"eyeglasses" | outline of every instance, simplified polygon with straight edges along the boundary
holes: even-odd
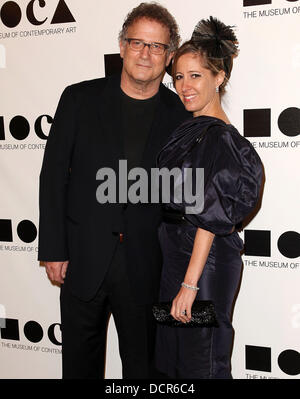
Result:
[[[162,55],[169,47],[169,45],[154,42],[152,43],[147,43],[141,40],[132,38],[126,38],[125,40],[127,41],[131,49],[135,51],[141,51],[146,47],[144,46],[148,46],[149,48],[150,53],[157,55]]]

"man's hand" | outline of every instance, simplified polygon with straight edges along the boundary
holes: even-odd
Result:
[[[46,272],[50,280],[57,283],[63,284],[69,262],[70,261],[64,261],[62,262],[44,262],[46,268]]]

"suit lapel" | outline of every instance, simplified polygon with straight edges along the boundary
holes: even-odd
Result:
[[[155,165],[156,160],[156,156],[164,143],[167,139],[170,132],[169,131],[168,126],[169,108],[167,99],[165,95],[165,89],[162,83],[159,92],[160,97],[158,102],[153,121],[146,143],[141,162],[141,168],[149,169]]]
[[[108,148],[112,148],[110,154],[115,163],[120,159],[124,159],[124,150],[121,121],[121,109],[120,76],[116,75],[108,78],[107,84],[100,94],[100,100],[98,105],[101,128],[99,133],[101,136],[101,141],[105,140],[108,144]]]

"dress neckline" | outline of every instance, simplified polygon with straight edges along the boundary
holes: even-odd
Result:
[[[196,119],[200,120],[201,118],[204,119],[208,119],[217,120],[221,122],[226,126],[232,126],[230,127],[234,126],[232,124],[228,124],[223,121],[222,119],[212,116],[205,115],[202,115],[194,117],[191,119]]]

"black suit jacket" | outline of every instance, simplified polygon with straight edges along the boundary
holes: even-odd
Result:
[[[96,178],[96,172],[106,166],[118,172],[119,160],[124,159],[121,124],[120,74],[112,77],[92,80],[72,85],[66,88],[61,96],[47,142],[40,178],[39,261],[59,261],[70,260],[65,281],[76,296],[88,300],[94,296],[102,281],[108,268],[118,240],[118,232],[124,232],[129,277],[137,303],[150,303],[157,299],[162,258],[157,237],[157,229],[161,219],[161,206],[157,204],[99,204],[96,199],[96,190],[100,183]],[[155,166],[156,156],[171,132],[184,120],[191,116],[185,110],[177,95],[161,84],[159,91],[159,102],[140,166],[148,170]]]

